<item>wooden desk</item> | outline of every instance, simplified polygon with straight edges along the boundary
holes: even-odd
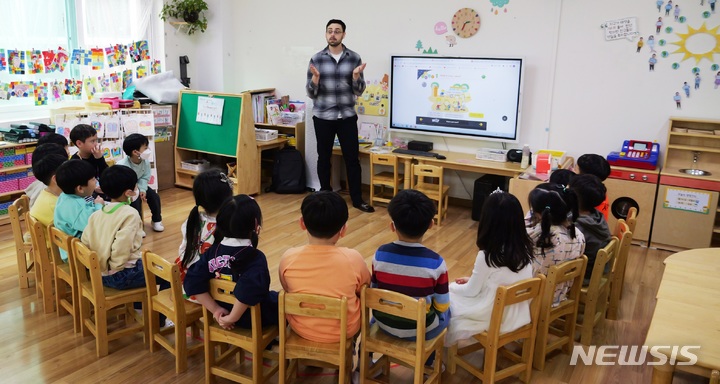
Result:
[[[663,365],[654,365],[652,383],[671,383],[675,368],[681,370],[708,377],[712,369],[720,369],[720,290],[718,279],[720,275],[720,248],[707,248],[684,251],[671,255],[665,261],[665,271],[658,291],[656,308],[646,337],[645,346],[700,346],[700,349],[692,349],[688,352],[696,354],[698,359],[695,365],[671,365],[669,361]],[[663,347],[660,351],[670,356],[671,350]],[[678,355],[679,360],[684,358]]]
[[[414,160],[420,164],[427,164],[441,166],[445,169],[451,169],[470,172],[497,175],[509,177],[515,177],[523,172],[519,163],[501,162],[497,162],[477,159],[471,154],[459,153],[437,150],[432,152],[446,156],[446,159],[439,159],[432,157],[415,156],[407,154],[392,153],[396,156],[404,163],[404,189],[410,188],[411,182],[411,165]],[[370,148],[364,148],[360,147],[360,157],[369,157],[370,153]],[[333,154],[342,156],[339,146],[333,149]]]

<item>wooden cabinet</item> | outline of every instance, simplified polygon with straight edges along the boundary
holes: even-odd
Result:
[[[7,143],[0,146],[0,225],[9,223],[8,208],[13,202],[24,193],[24,189],[36,178],[32,175],[31,162],[31,154],[34,150],[36,146],[36,142],[18,144]]]
[[[671,118],[669,122],[668,137],[660,179],[651,240],[653,246],[669,249],[696,248],[715,246],[720,246],[720,213],[717,208],[720,189],[720,120],[709,120],[686,118]]]
[[[288,136],[288,139],[291,135],[295,137],[295,144],[291,144],[302,153],[304,159],[305,157],[305,122],[301,122],[294,126],[284,125],[277,125],[257,123],[255,125],[256,128],[261,129],[268,129],[277,130],[279,134],[284,134]]]

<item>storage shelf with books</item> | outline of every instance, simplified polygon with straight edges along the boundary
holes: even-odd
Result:
[[[9,224],[8,208],[13,202],[23,194],[25,189],[31,182],[35,180],[31,168],[31,159],[32,153],[37,145],[36,141],[24,143],[13,143],[0,141],[0,225]]]
[[[277,130],[279,134],[288,136],[288,138],[293,137],[295,138],[294,145],[292,140],[289,140],[290,144],[298,149],[302,154],[305,159],[305,122],[300,122],[295,125],[277,125],[260,123],[256,123],[255,127],[259,129],[270,129]]]

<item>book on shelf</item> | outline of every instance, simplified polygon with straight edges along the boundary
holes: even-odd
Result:
[[[275,97],[274,92],[262,92],[260,93],[252,94],[253,110],[254,123],[267,123],[265,104],[266,106],[266,100]]]
[[[280,122],[280,117],[281,117],[280,113],[279,105],[275,104],[267,104],[266,106],[268,119],[269,123],[273,125],[278,125]]]

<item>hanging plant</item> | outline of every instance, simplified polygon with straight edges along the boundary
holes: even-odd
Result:
[[[187,33],[191,35],[197,31],[204,32],[207,28],[207,20],[203,12],[204,11],[208,10],[208,4],[203,0],[173,0],[164,3],[159,16],[163,21],[167,21],[168,18],[173,18],[185,21],[189,26]]]

